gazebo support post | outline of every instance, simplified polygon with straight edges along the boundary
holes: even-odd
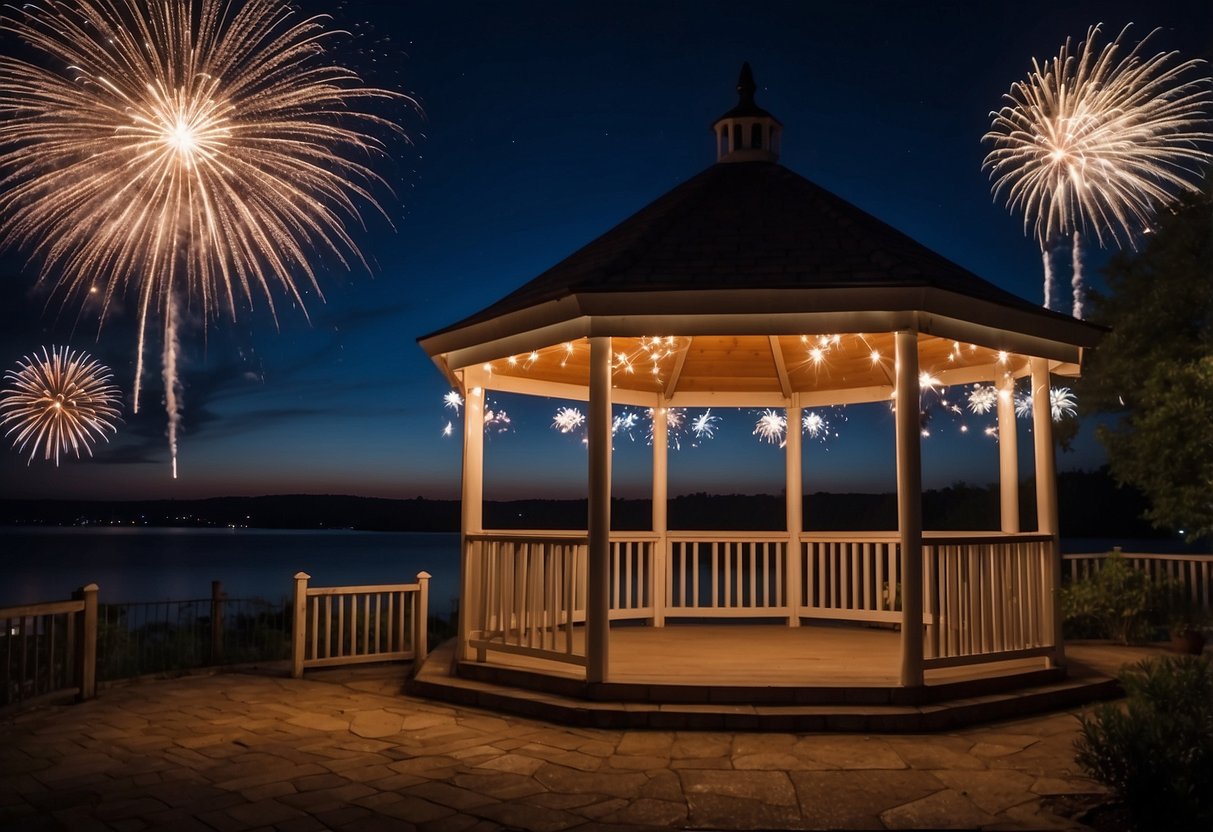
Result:
[[[901,600],[902,610],[900,682],[903,687],[921,687],[923,682],[923,593],[921,487],[921,430],[919,410],[919,373],[917,331],[900,329],[896,334],[896,389],[895,406],[898,519],[902,567]]]
[[[590,338],[590,370],[588,428],[588,524],[589,540],[586,582],[587,599],[586,614],[586,678],[589,683],[605,682],[608,674],[610,592],[610,561],[611,434],[612,423],[611,382],[612,345],[609,337],[595,336]]]
[[[1049,568],[1044,571],[1049,580],[1046,588],[1048,617],[1045,622],[1046,628],[1051,626],[1054,650],[1050,658],[1053,667],[1065,666],[1064,640],[1062,630],[1063,619],[1060,601],[1061,569],[1055,463],[1052,430],[1051,384],[1047,359],[1034,357],[1030,361],[1035,462],[1036,502],[1039,532],[1051,536],[1047,554]]]
[[[786,456],[786,522],[788,537],[786,561],[787,567],[785,592],[788,609],[788,627],[800,626],[801,579],[801,548],[800,539],[803,527],[802,474],[802,456],[801,409],[798,394],[794,394],[786,413],[787,423],[785,452]]]
[[[1014,402],[1014,376],[1007,371],[997,383],[997,409],[1000,483],[1001,529],[1003,533],[1020,533],[1017,429]]]
[[[468,605],[476,603],[476,592],[479,582],[471,573],[473,566],[469,559],[468,535],[481,533],[483,529],[483,477],[484,391],[479,369],[465,368],[462,373],[465,400],[461,497],[461,528],[460,583],[461,587],[456,660],[461,661],[467,658],[471,609]]]
[[[664,396],[659,394],[652,418],[652,531],[656,536],[651,554],[650,601],[653,613],[649,623],[656,627],[664,627],[665,597],[665,586],[668,557],[667,524],[668,476],[668,430],[667,407]]]

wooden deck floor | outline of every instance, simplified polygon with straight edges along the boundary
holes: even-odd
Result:
[[[893,630],[850,626],[811,625],[793,628],[778,624],[699,625],[678,623],[661,628],[615,625],[610,633],[609,680],[617,683],[750,686],[890,687],[899,685],[900,633]],[[927,684],[982,678],[1043,668],[1043,658],[1027,659],[928,671]],[[580,667],[489,650],[488,663],[570,678],[584,678]],[[575,632],[578,649],[583,649],[584,631]]]

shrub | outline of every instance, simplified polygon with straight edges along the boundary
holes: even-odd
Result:
[[[1206,830],[1213,828],[1213,667],[1203,657],[1181,656],[1146,660],[1125,671],[1120,678],[1128,696],[1126,703],[1100,705],[1090,717],[1082,717],[1081,736],[1076,742],[1076,761],[1090,776],[1112,789],[1139,829]]]
[[[1113,552],[1103,559],[1099,571],[1087,579],[1074,582],[1062,588],[1061,599],[1068,636],[1112,639],[1125,643],[1147,639],[1159,623],[1165,599],[1165,587],[1154,584],[1146,572],[1136,569],[1118,552]]]

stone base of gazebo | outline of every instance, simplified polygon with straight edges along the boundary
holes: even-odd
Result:
[[[821,626],[790,629],[774,625],[731,625],[612,628],[610,681],[590,684],[570,668],[520,655],[494,655],[492,662],[454,661],[454,641],[435,651],[415,677],[410,692],[431,698],[577,725],[618,728],[907,732],[935,730],[1061,708],[1118,695],[1116,682],[1073,662],[1065,669],[1044,667],[1041,659],[1021,659],[973,667],[944,668],[929,672],[924,686],[909,688],[897,685],[899,635],[893,631],[870,628]]]

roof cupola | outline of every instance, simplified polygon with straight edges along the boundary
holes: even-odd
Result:
[[[750,66],[748,62],[742,65],[736,88],[739,98],[738,104],[716,120],[712,128],[715,136],[718,162],[777,161],[781,142],[782,125],[776,118],[756,104],[754,98],[756,87]]]

